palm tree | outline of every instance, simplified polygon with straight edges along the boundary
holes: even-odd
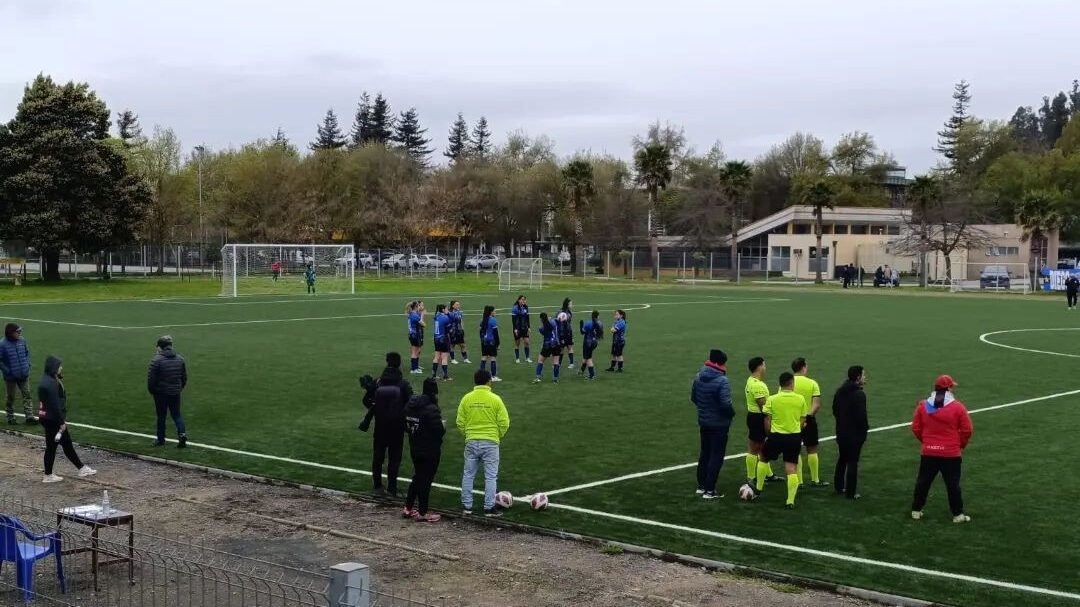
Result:
[[[634,162],[637,182],[646,192],[649,199],[648,222],[648,228],[650,243],[650,255],[653,267],[654,277],[659,277],[658,243],[655,217],[659,190],[665,188],[672,179],[672,166],[673,162],[671,150],[665,145],[658,143],[650,143],[637,151],[634,156]]]
[[[737,238],[739,213],[749,189],[752,176],[752,168],[746,161],[727,161],[721,168],[720,179],[723,192],[730,210],[731,218],[731,260],[732,266],[731,280],[735,280],[738,247]]]
[[[815,284],[823,284],[821,268],[822,252],[823,210],[827,208],[831,210],[836,193],[833,184],[825,178],[816,178],[803,189],[800,199],[801,204],[813,207],[813,215],[815,219],[815,230],[817,257],[817,261],[815,273]]]
[[[1032,282],[1032,288],[1036,288],[1036,283],[1040,260],[1045,260],[1048,246],[1048,235],[1056,230],[1066,227],[1067,218],[1061,207],[1063,197],[1060,191],[1048,189],[1035,189],[1025,192],[1015,207],[1015,221],[1022,231],[1021,240],[1025,242],[1030,241],[1029,269]]]
[[[570,265],[570,274],[575,274],[577,270],[578,246],[582,229],[581,222],[594,193],[594,184],[593,166],[588,160],[581,158],[569,161],[560,173],[567,196],[565,209],[568,215],[568,220],[572,254]]]

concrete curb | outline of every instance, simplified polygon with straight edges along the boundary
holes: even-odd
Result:
[[[951,607],[947,605],[820,580],[750,567],[727,562],[670,552],[637,545],[569,532],[518,523],[502,519],[492,520],[481,517],[463,517],[453,513],[443,513],[444,517],[489,527],[507,528],[520,532],[583,543],[599,547],[616,546],[629,553],[694,567],[807,588],[855,598],[893,607]],[[235,480],[297,489],[321,495],[393,506],[400,504],[365,494],[344,491],[184,462],[81,443],[76,443],[83,447],[154,464],[169,466]],[[0,429],[5,434],[44,442],[44,436],[10,429]]]

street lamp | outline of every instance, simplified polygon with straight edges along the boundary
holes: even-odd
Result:
[[[200,266],[204,266],[205,246],[205,239],[203,219],[203,204],[202,181],[202,162],[205,149],[204,145],[197,145],[194,149],[197,154],[196,158],[198,166],[198,185],[197,183],[198,199],[199,227],[200,237],[200,246],[199,250],[200,260]]]

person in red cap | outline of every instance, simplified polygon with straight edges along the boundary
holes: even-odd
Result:
[[[952,390],[958,385],[950,375],[942,375],[935,380],[933,394],[917,404],[912,423],[912,431],[921,444],[921,462],[915,486],[911,517],[916,520],[921,519],[930,488],[938,473],[942,474],[954,523],[967,523],[971,518],[965,514],[960,486],[962,455],[973,433],[970,416],[964,404],[955,398]]]

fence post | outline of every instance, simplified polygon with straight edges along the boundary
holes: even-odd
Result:
[[[741,252],[737,253],[736,268],[736,283],[739,284],[741,283]]]
[[[329,607],[370,607],[370,571],[367,565],[356,563],[343,563],[330,567],[330,581],[327,598]]]
[[[75,263],[74,266],[74,278],[78,279],[78,260],[77,253],[73,253]]]

